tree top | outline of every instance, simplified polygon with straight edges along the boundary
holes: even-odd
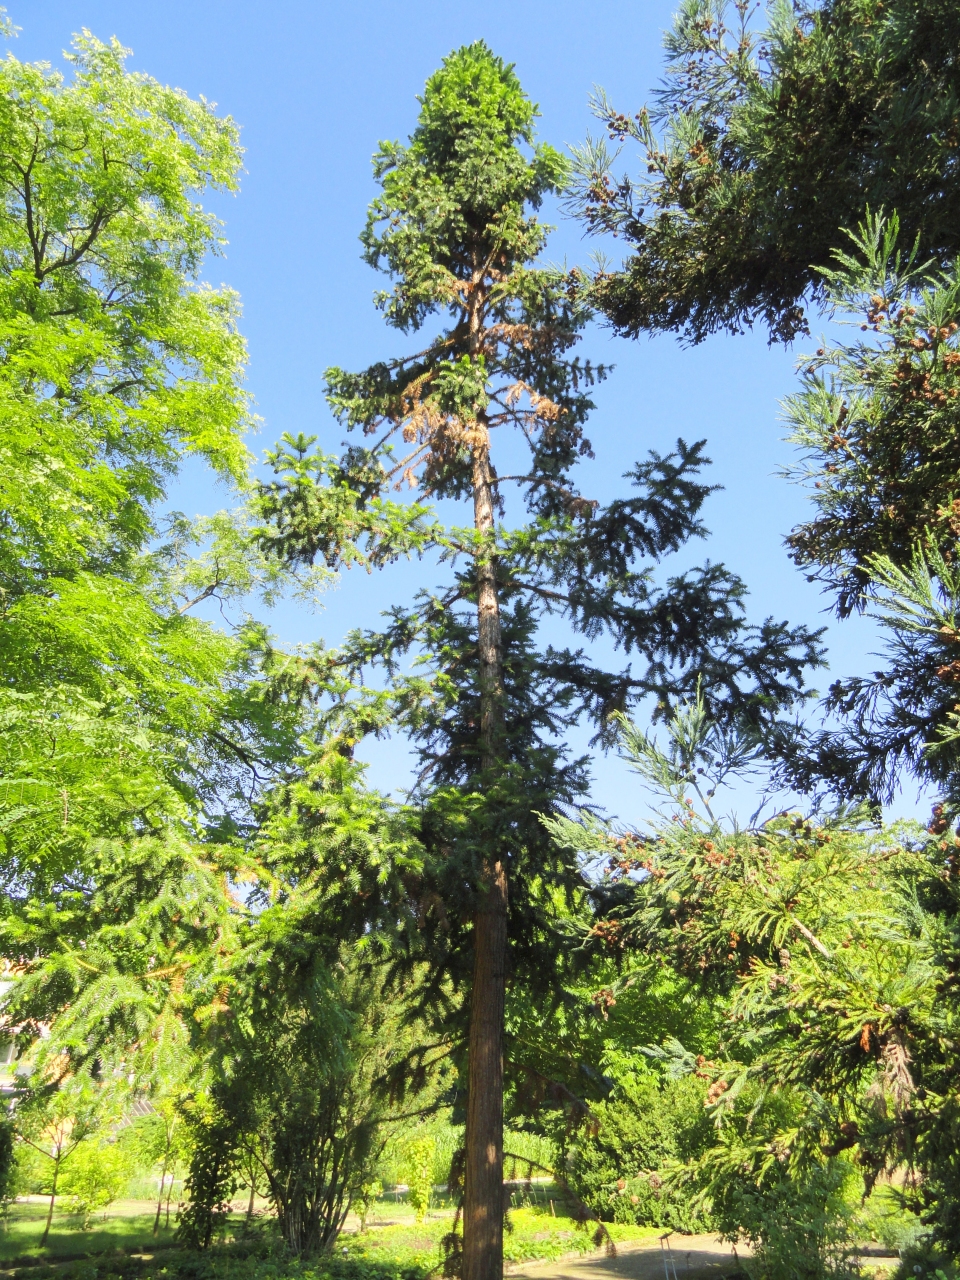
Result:
[[[383,193],[372,202],[362,239],[367,262],[399,280],[393,293],[380,295],[377,301],[397,328],[417,329],[431,311],[458,296],[460,283],[493,270],[505,278],[515,266],[533,261],[543,246],[546,232],[526,210],[539,208],[545,195],[563,189],[569,170],[563,155],[548,145],[536,142],[533,125],[539,109],[524,93],[514,70],[480,41],[453,51],[426,84],[417,126],[407,144],[382,141],[372,163]]]

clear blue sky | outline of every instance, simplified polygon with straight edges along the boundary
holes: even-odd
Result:
[[[622,110],[637,111],[660,77],[662,31],[670,24],[673,0],[610,0],[601,6],[568,0],[485,0],[484,4],[386,0],[336,4],[323,0],[77,0],[9,0],[8,11],[22,31],[11,47],[19,59],[59,62],[72,33],[85,27],[104,40],[115,34],[134,52],[129,65],[218,104],[242,125],[246,168],[240,196],[215,202],[230,242],[226,257],[210,263],[208,277],[240,290],[250,354],[249,383],[265,425],[254,449],[266,448],[284,431],[309,431],[333,451],[341,437],[322,400],[322,369],[332,364],[356,369],[403,348],[404,337],[386,328],[370,301],[378,278],[360,259],[357,239],[373,189],[369,159],[380,138],[405,138],[414,126],[422,83],[452,48],[482,38],[516,67],[522,83],[541,108],[540,134],[558,147],[580,141],[592,125],[587,102],[593,85],[602,85]],[[586,339],[584,352],[618,367],[599,393],[590,431],[597,457],[590,474],[599,498],[624,490],[618,477],[649,448],[668,449],[677,437],[708,438],[715,482],[725,486],[708,504],[709,542],[691,545],[677,557],[676,569],[710,558],[725,562],[751,586],[750,613],[818,625],[829,621],[821,595],[791,566],[781,540],[807,509],[803,492],[778,477],[777,468],[792,457],[778,421],[778,400],[793,389],[796,352],[767,348],[763,334],[715,338],[690,351],[670,338],[626,342],[597,327]],[[332,645],[353,625],[376,626],[379,610],[435,580],[431,569],[417,563],[386,575],[348,575],[319,615],[281,607],[270,620],[284,642],[305,642],[320,634]],[[865,669],[875,642],[871,625],[861,620],[829,626],[830,670],[817,677],[821,690],[837,675]],[[644,801],[619,761],[597,761],[595,799],[626,819],[642,811]],[[199,474],[184,480],[174,503],[192,514],[223,506],[225,499]],[[373,780],[390,790],[404,780],[404,751],[396,744],[372,747]],[[550,258],[584,261],[593,247],[571,223],[561,223],[548,249]]]

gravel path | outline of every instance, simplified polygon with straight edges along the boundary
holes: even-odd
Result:
[[[616,1255],[611,1257],[603,1253],[557,1261],[525,1264],[509,1269],[509,1274],[517,1280],[521,1278],[532,1280],[706,1280],[735,1275],[739,1270],[739,1264],[732,1245],[720,1242],[716,1235],[674,1235],[663,1238],[656,1238],[618,1245]]]
[[[672,1235],[618,1245],[616,1255],[610,1256],[600,1252],[587,1257],[575,1256],[557,1261],[523,1264],[505,1269],[511,1280],[724,1280],[741,1272],[738,1255],[749,1256],[749,1248],[740,1245],[737,1250],[714,1235]],[[867,1275],[892,1270],[899,1262],[898,1256],[885,1254],[879,1246],[863,1246],[861,1254],[861,1271]]]

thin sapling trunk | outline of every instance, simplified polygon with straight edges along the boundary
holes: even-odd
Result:
[[[41,1248],[46,1245],[51,1227],[54,1212],[55,1200],[60,1168],[62,1160],[62,1153],[58,1153],[54,1158],[54,1167],[51,1192],[44,1230],[39,1242]]]
[[[165,1182],[171,1148],[171,1143],[168,1141],[164,1152],[158,1196],[158,1200],[153,1230],[153,1236],[158,1236],[161,1215],[164,1201]]]

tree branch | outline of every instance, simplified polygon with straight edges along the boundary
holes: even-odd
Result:
[[[792,916],[792,922],[800,934],[822,955],[828,959],[832,959],[832,954],[818,938],[801,922]]]

